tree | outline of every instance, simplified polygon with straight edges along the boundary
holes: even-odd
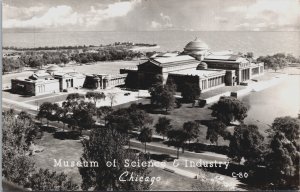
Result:
[[[68,101],[76,101],[76,102],[80,100],[84,99],[84,96],[79,94],[80,93],[72,93],[68,94],[68,95],[66,99]]]
[[[271,177],[272,182],[279,186],[291,186],[290,182],[294,180],[290,178],[294,177],[296,180],[296,186],[300,187],[299,186],[299,164],[300,156],[299,147],[298,149],[287,139],[283,133],[277,132],[273,138],[270,142],[270,146],[271,150],[266,154],[265,158],[265,162],[267,170]]]
[[[78,126],[79,126],[81,133],[83,129],[92,129],[95,123],[95,121],[93,118],[94,115],[96,115],[96,109],[95,104],[91,103],[83,102],[81,102],[78,107],[78,108],[73,111],[73,115],[72,118],[76,120]]]
[[[38,119],[45,118],[47,119],[47,127],[49,127],[49,121],[53,116],[54,112],[53,114],[53,109],[54,111],[55,107],[52,103],[48,102],[44,102],[39,108],[39,113],[38,111],[37,117]]]
[[[224,129],[226,129],[226,125],[222,122],[218,120],[212,120],[207,126],[207,131],[206,138],[208,141],[209,139],[211,143],[216,143],[217,147],[218,145],[218,137],[221,136],[225,139],[229,139],[229,134],[231,134]]]
[[[200,127],[198,123],[194,121],[188,121],[183,124],[183,129],[186,133],[187,137],[187,139],[189,142],[189,144],[191,140],[198,138],[198,137],[200,133]]]
[[[35,137],[38,130],[34,123],[31,119],[27,118],[23,118],[22,115],[17,117],[15,112],[11,110],[2,114],[2,134],[2,174],[3,178],[7,180],[23,186],[27,181],[31,173],[34,169],[34,161],[26,154],[29,152],[29,148],[32,142],[34,142]]]
[[[187,133],[183,130],[177,130],[173,129],[168,131],[167,136],[169,140],[170,141],[174,144],[177,149],[177,160],[179,157],[179,149],[182,148],[182,152],[184,152],[184,148],[185,142],[186,142],[188,138]]]
[[[256,166],[258,164],[263,161],[263,155],[264,147],[263,140],[264,142],[264,137],[259,133],[258,128],[256,125],[248,125],[242,124],[234,128],[234,132],[230,140],[228,157],[237,162],[240,163],[243,157],[245,160],[245,165],[249,166],[250,167]]]
[[[148,90],[151,96],[151,103],[152,105],[156,105],[161,108],[164,108],[168,113],[168,110],[173,109],[175,105],[175,99],[174,95],[176,90],[176,86],[173,81],[174,80],[168,80],[168,82],[164,85],[163,86],[162,78],[160,75],[155,78],[157,79],[155,84],[151,87]]]
[[[175,102],[175,98],[173,93],[167,89],[164,89],[161,95],[161,102],[160,104],[163,109],[164,107],[166,112],[167,112],[172,109],[173,109],[176,103]]]
[[[21,111],[18,115],[18,118],[23,119],[21,120],[27,119],[31,121],[32,121],[32,116],[25,111]]]
[[[287,116],[285,117],[281,117],[275,118],[274,122],[273,122],[272,126],[268,131],[275,133],[280,132],[282,132],[285,136],[286,138],[292,142],[296,142],[299,138],[300,132],[300,123],[299,119]],[[270,137],[272,138],[273,136],[271,133]]]
[[[61,107],[58,106],[58,107],[55,112],[54,117],[54,119],[58,121],[59,122],[61,121],[63,124],[63,131],[65,127],[66,118],[67,112],[68,112],[65,108]]]
[[[158,121],[155,125],[156,131],[157,133],[162,135],[163,136],[163,140],[164,138],[167,134],[168,132],[172,127],[171,123],[170,125],[171,119],[164,117],[159,117]]]
[[[147,113],[143,110],[138,108],[136,104],[132,104],[128,109],[127,112],[132,123],[134,127],[140,129],[144,126],[152,124],[153,120],[153,118]]]
[[[101,93],[99,92],[87,92],[85,97],[89,99],[89,100],[93,100],[96,106],[98,100],[105,99],[106,96],[105,95],[102,91]]]
[[[144,180],[142,181],[130,181],[129,179],[131,171],[133,175],[137,175],[144,178],[149,177],[149,172],[146,167],[139,166],[133,167],[134,166],[125,167],[124,159],[128,159],[129,162],[135,161],[135,162],[139,161],[142,162],[146,160],[142,156],[138,156],[132,152],[124,148],[127,142],[127,138],[124,134],[117,131],[108,126],[101,129],[96,129],[92,130],[89,141],[89,139],[83,140],[84,152],[81,158],[81,163],[88,162],[97,162],[99,166],[89,167],[80,167],[79,171],[82,177],[82,184],[81,186],[83,190],[87,190],[91,188],[94,190],[103,190],[105,191],[122,190],[126,191],[131,190],[148,190],[150,183]],[[130,174],[124,177],[125,181],[120,181],[119,177],[124,173],[128,173]],[[107,166],[107,161],[114,162],[115,160],[117,166]]]
[[[182,98],[185,102],[194,103],[194,101],[200,97],[201,90],[200,89],[198,84],[192,83],[194,84],[190,83],[185,83],[182,89],[182,90],[181,94]]]
[[[287,66],[289,59],[291,59],[290,57],[286,57],[284,53],[277,53],[272,56],[266,55],[268,56],[260,56],[257,60],[257,61],[261,62],[265,62],[264,63],[267,68],[272,68],[275,72],[279,69],[281,69]]]
[[[220,121],[227,125],[229,125],[232,121],[236,120],[242,123],[243,121],[247,116],[248,109],[249,107],[244,103],[236,98],[232,97],[222,97],[224,98],[220,98],[219,101],[211,106],[212,112],[212,116],[217,118]]]
[[[109,98],[111,106],[111,108],[116,101],[117,94],[115,93],[108,93],[107,96]]]
[[[71,191],[78,190],[79,186],[77,184],[73,183],[71,179],[67,177],[67,175],[63,173],[60,173],[52,172],[47,169],[39,169],[39,171],[34,173],[30,176],[29,182],[26,185],[27,188],[31,188],[31,190],[38,191]]]
[[[144,127],[141,131],[138,137],[138,140],[142,143],[144,143],[145,147],[145,154],[146,152],[146,144],[147,142],[151,142],[152,140],[152,130],[150,128],[146,127]]]
[[[100,120],[101,119],[103,118],[105,122],[104,124],[106,124],[106,119],[109,114],[113,112],[113,109],[111,107],[107,106],[100,106],[102,107],[98,107],[97,110],[97,116]]]
[[[265,164],[267,168],[268,173],[271,177],[273,183],[278,187],[287,186],[291,187],[292,186],[299,186],[299,165],[300,157],[299,134],[299,119],[294,118],[286,116],[288,117],[280,117],[275,119],[271,127],[268,131],[268,136],[270,139],[269,144],[270,150],[265,151]]]
[[[254,56],[253,52],[247,52],[246,54],[246,58],[251,58],[251,60]]]

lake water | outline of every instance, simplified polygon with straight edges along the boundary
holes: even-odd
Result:
[[[93,45],[108,44],[120,41],[120,42],[129,41],[137,43],[155,43],[161,46],[160,47],[159,51],[182,51],[185,45],[190,41],[197,37],[206,42],[212,51],[232,50],[236,52],[253,52],[257,56],[277,53],[280,52],[291,53],[296,56],[300,56],[300,32],[225,32],[221,31],[217,32],[205,31],[196,32],[186,31],[141,31],[139,32],[66,32],[32,33],[3,33],[3,46],[32,47],[47,46],[80,45]]]
[[[288,116],[297,117],[300,110],[300,75],[289,75],[288,77],[278,84],[274,86],[259,92],[253,92],[246,96],[242,98],[243,101],[250,104],[250,108],[248,112],[248,116],[245,120],[245,123],[253,123],[262,126],[268,124],[270,125],[276,117]]]

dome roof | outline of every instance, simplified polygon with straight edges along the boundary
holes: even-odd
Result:
[[[203,70],[208,68],[208,67],[207,63],[203,62],[201,62],[197,67],[196,69],[199,70]]]
[[[62,70],[62,68],[56,65],[54,65],[49,67],[48,66],[47,71],[57,71]]]
[[[184,50],[206,50],[208,49],[208,45],[202,41],[197,38],[196,39],[190,42],[185,46]]]
[[[41,69],[39,69],[34,72],[34,73],[38,74],[42,74],[45,73],[45,70]]]

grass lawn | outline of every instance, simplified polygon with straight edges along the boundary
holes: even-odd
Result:
[[[182,129],[184,123],[188,121],[195,121],[199,122],[203,120],[209,120],[214,119],[211,115],[211,111],[212,110],[208,109],[209,105],[203,108],[197,107],[192,107],[192,104],[182,104],[181,108],[176,108],[171,111],[167,115],[158,113],[157,114],[151,113],[150,114],[150,115],[153,119],[153,123],[151,127],[155,130],[154,126],[158,121],[159,117],[166,117],[170,119],[171,119],[171,123],[174,129]],[[206,140],[206,136],[207,128],[205,125],[200,124],[200,132],[201,132],[198,138],[199,143],[211,144],[209,140]],[[229,144],[228,143],[228,142],[223,140],[222,138],[219,138],[219,145]]]
[[[80,140],[64,140],[56,139],[54,138],[52,133],[50,133],[44,132],[44,135],[41,140],[37,140],[37,144],[40,146],[44,147],[44,151],[35,154],[33,157],[35,163],[37,168],[40,168],[49,169],[53,171],[62,172],[66,173],[69,177],[72,177],[73,181],[79,184],[80,185],[82,181],[77,167],[54,167],[54,159],[59,159],[71,161],[79,161],[83,151],[82,145]]]
[[[189,191],[193,190],[191,186],[197,182],[197,180],[189,178],[188,178],[165,171],[161,169],[155,168],[150,168],[151,172],[150,175],[153,177],[161,177],[161,181],[159,182],[153,182],[155,183],[151,186],[151,190],[155,190],[172,191]]]

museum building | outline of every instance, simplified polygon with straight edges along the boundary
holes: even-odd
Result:
[[[119,73],[126,73],[128,74],[126,82],[127,87],[146,89],[153,85],[156,80],[157,75],[162,75],[164,83],[172,79],[177,86],[177,91],[181,91],[183,87],[187,83],[196,83],[203,92],[223,86],[232,86],[240,84],[249,80],[256,76],[264,74],[264,63],[252,63],[247,59],[241,56],[235,55],[231,51],[219,52],[210,52],[207,44],[196,38],[195,40],[188,43],[185,47],[183,52],[179,54],[173,54],[169,53],[161,54],[157,54],[151,57],[145,62],[138,65],[137,68],[121,69]]]

